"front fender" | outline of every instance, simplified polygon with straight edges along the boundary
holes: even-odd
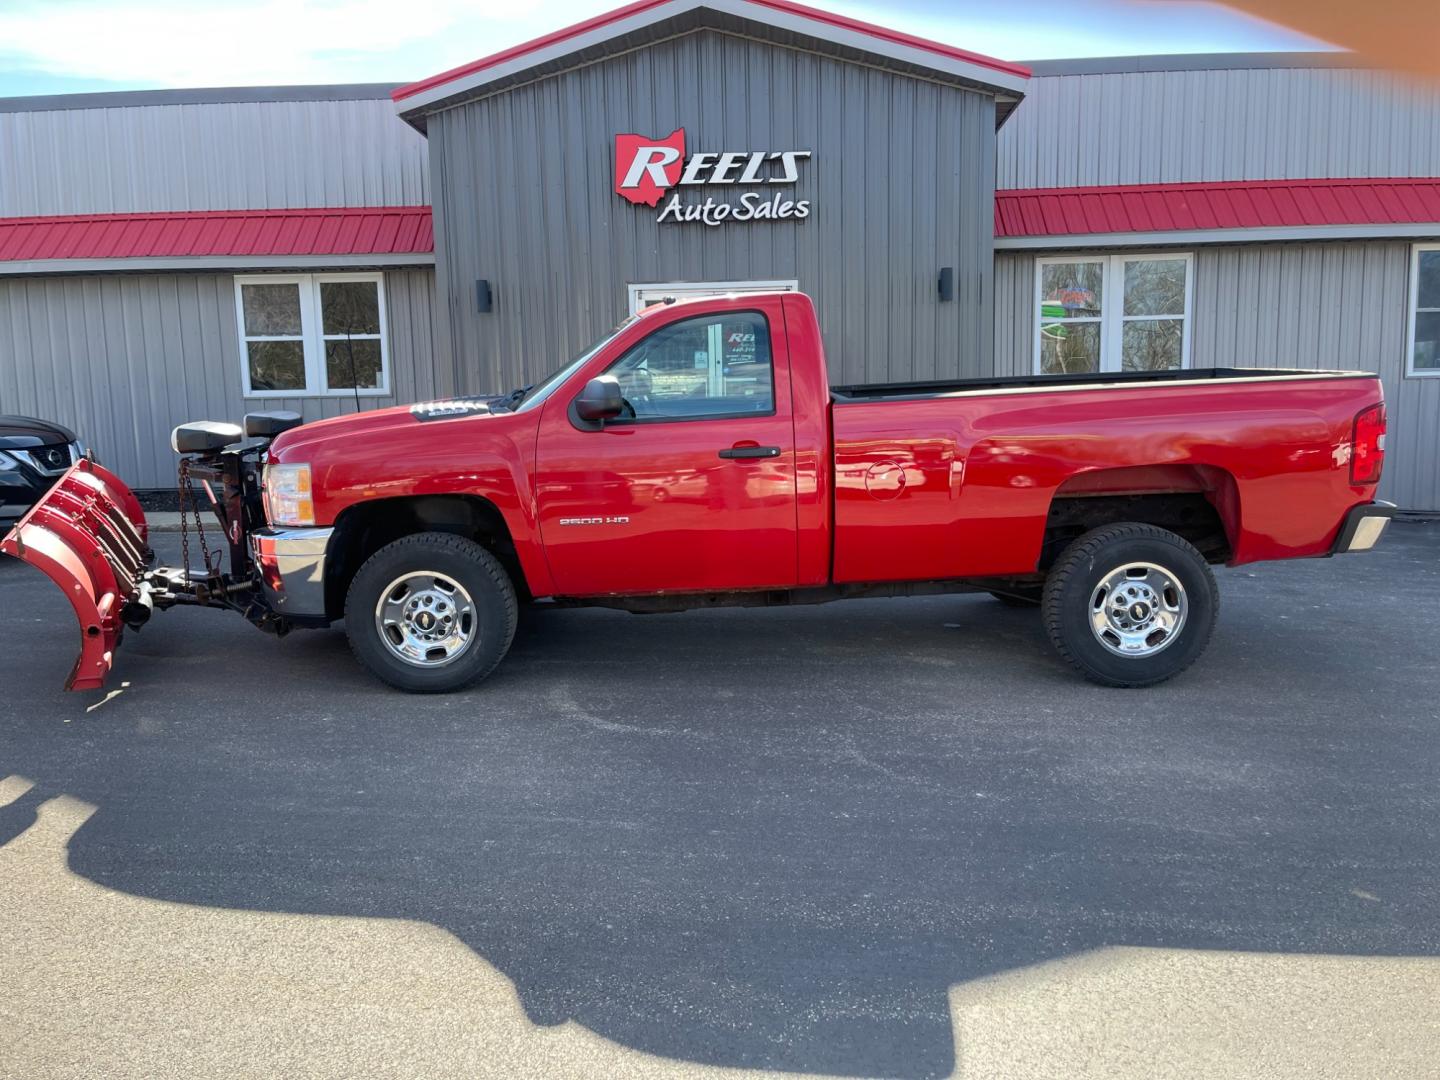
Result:
[[[360,417],[351,424],[330,423],[294,429],[270,456],[272,462],[307,463],[311,467],[316,526],[333,525],[344,532],[348,520],[388,508],[414,507],[428,500],[470,499],[494,508],[503,522],[533,595],[546,595],[550,589],[549,571],[541,548],[531,476],[538,414],[485,414],[419,422],[406,411],[391,411],[376,418]]]

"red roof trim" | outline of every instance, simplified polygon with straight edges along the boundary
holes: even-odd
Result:
[[[1222,181],[1199,183],[997,190],[994,234],[999,238],[1245,229],[1440,223],[1440,177]]]
[[[429,206],[278,209],[0,218],[0,262],[76,259],[154,258],[427,254],[433,252],[432,212]]]
[[[994,220],[996,239],[1034,237],[1279,228],[1440,223],[1440,177],[1275,180],[1063,188],[1011,189],[996,192]],[[0,218],[0,262],[84,259],[429,254],[434,250],[432,211],[428,206],[211,211]]]
[[[638,0],[632,3],[413,83],[398,88],[392,92],[392,99],[398,102],[444,84],[479,72],[664,5],[672,0]],[[1022,65],[998,59],[786,0],[747,0],[757,6],[800,16],[837,27],[862,33],[893,43],[905,45],[992,69],[1007,74],[1028,78],[1031,70]]]

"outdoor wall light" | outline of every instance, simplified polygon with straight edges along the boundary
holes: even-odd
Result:
[[[940,302],[949,302],[954,300],[954,268],[949,266],[940,268],[938,280],[938,293]]]

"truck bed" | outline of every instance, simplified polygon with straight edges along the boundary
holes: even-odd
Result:
[[[1114,373],[844,387],[831,391],[835,473],[833,571],[835,582],[999,576],[1036,573],[1052,504],[1058,499],[1118,492],[1199,494],[1227,525],[1230,563],[1326,554],[1350,508],[1373,498],[1373,489],[1350,483],[1349,457],[1355,416],[1383,399],[1377,377],[1357,372],[1224,368],[1164,372]]]
[[[842,385],[830,387],[835,404],[848,404],[886,400],[916,400],[976,392],[1034,389],[1080,389],[1099,386],[1127,386],[1154,383],[1203,383],[1213,381],[1321,378],[1374,378],[1373,374],[1357,371],[1265,368],[1212,367],[1172,370],[998,377],[940,381]]]

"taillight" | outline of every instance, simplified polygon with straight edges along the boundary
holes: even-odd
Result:
[[[1380,480],[1385,454],[1386,420],[1385,405],[1377,404],[1359,412],[1354,420],[1350,469],[1351,484],[1373,484]]]

